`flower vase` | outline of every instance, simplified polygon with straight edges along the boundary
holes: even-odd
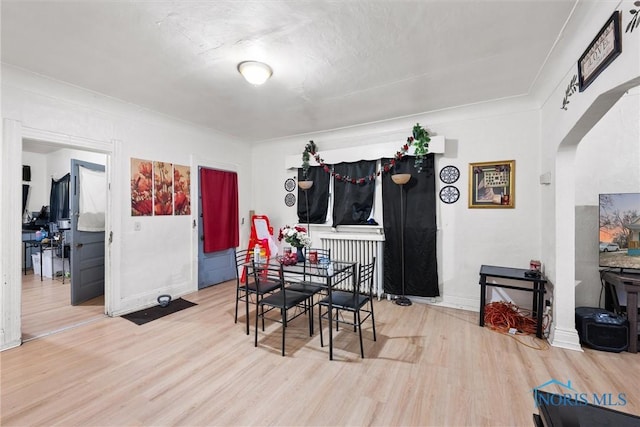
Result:
[[[300,262],[305,262],[305,258],[304,254],[303,249],[302,247],[297,247],[297,261]]]

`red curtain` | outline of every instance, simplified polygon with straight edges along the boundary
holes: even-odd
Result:
[[[238,204],[237,176],[236,172],[230,172],[200,168],[200,187],[202,204],[204,247],[204,252],[208,253],[238,247],[239,243]]]

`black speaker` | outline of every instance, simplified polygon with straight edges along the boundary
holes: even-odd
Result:
[[[22,180],[25,181],[30,182],[31,180],[31,173],[30,166],[28,165],[23,165],[22,168]]]
[[[580,342],[598,350],[613,352],[619,352],[627,350],[629,341],[629,324],[627,319],[606,310],[598,308],[586,307],[579,307],[575,309],[575,316],[576,328],[579,334]]]

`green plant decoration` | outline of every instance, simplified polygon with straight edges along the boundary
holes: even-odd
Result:
[[[428,132],[418,123],[413,127],[412,136],[413,140],[408,142],[411,142],[414,147],[415,161],[415,166],[418,172],[422,172],[424,160],[424,158],[428,153],[428,148],[430,140]]]
[[[308,144],[306,144],[305,148],[302,154],[302,163],[303,175],[306,180],[307,175],[310,164],[309,165],[310,156],[315,156],[317,149],[317,147],[313,140],[310,140]]]

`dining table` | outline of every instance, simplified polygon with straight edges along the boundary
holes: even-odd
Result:
[[[343,289],[353,289],[356,285],[356,270],[357,262],[342,260],[330,260],[325,258],[321,258],[312,263],[306,258],[305,261],[292,264],[283,263],[281,257],[275,257],[258,263],[260,270],[280,271],[281,266],[284,274],[285,285],[301,281],[312,281],[321,286],[327,293],[329,304],[328,308],[329,342],[329,359],[333,361],[333,342],[331,292],[337,287]],[[249,269],[253,269],[253,261],[248,261],[245,266]],[[245,301],[248,307],[248,300]],[[314,315],[312,311],[310,315]]]

